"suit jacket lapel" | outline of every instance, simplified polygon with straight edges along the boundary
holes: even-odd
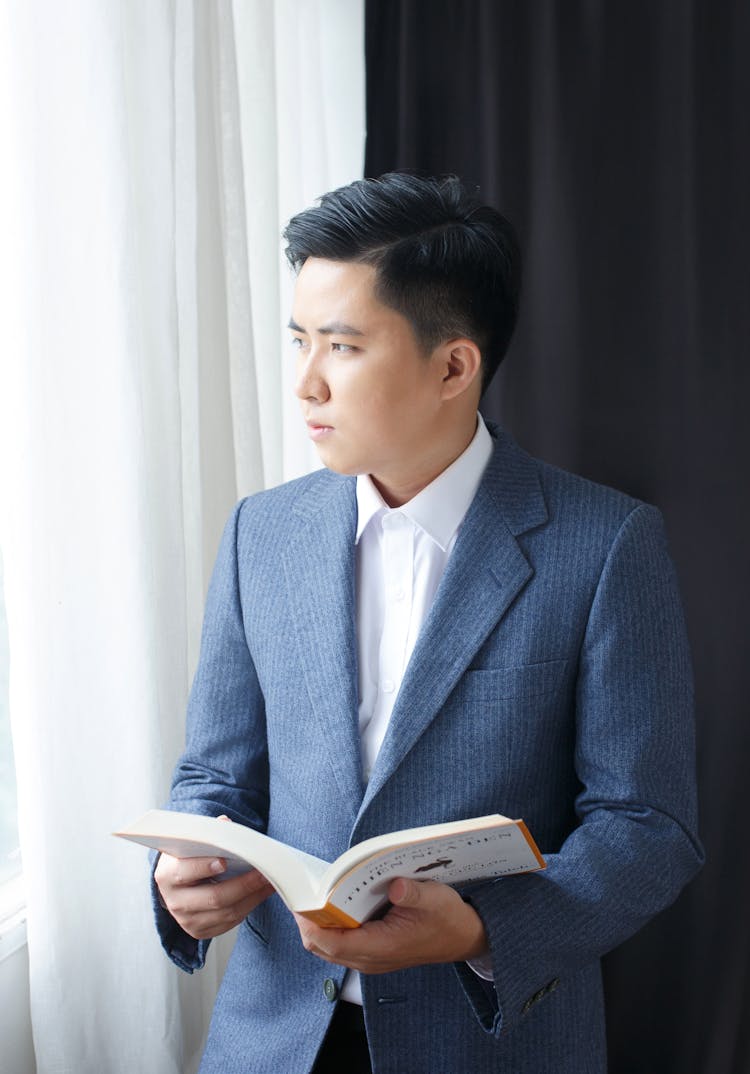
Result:
[[[368,784],[360,815],[436,716],[473,657],[534,572],[516,540],[517,535],[546,522],[548,516],[536,468],[532,460],[501,432],[495,450],[472,504],[463,523],[433,605],[415,646],[393,711],[389,727]]]
[[[355,604],[354,540],[356,529],[356,502],[354,481],[322,472],[318,482],[294,504],[295,525],[283,555],[287,594],[295,627],[298,653],[315,722],[319,749],[328,759],[341,793],[342,810],[349,808],[353,819],[363,794],[359,737]]]

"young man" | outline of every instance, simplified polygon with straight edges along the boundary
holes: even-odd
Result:
[[[654,508],[536,461],[476,414],[480,395],[506,350],[516,315],[520,258],[507,221],[467,193],[458,182],[389,175],[331,192],[287,227],[288,257],[298,272],[290,329],[297,352],[297,395],[325,470],[240,502],[227,525],[207,601],[202,651],[189,705],[187,746],[174,777],[172,808],[229,817],[330,861],[348,846],[381,832],[496,812],[525,819],[548,862],[546,871],[475,885],[461,893],[436,882],[392,882],[389,913],[357,930],[322,929],[289,913],[258,872],[211,886],[223,862],[159,858],[157,923],[168,954],[189,972],[201,966],[209,938],[243,923],[218,997],[202,1068],[203,1074],[305,1074],[332,1070],[446,1074],[600,1074],[606,1067],[599,958],[673,900],[701,863],[695,815],[690,665],[680,607],[659,514]]]

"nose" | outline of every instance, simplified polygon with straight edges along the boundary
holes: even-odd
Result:
[[[330,395],[330,391],[323,371],[320,353],[313,346],[305,350],[301,348],[298,353],[295,386],[295,394],[301,400],[311,400],[319,403],[327,401]]]

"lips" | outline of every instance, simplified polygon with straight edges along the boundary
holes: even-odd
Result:
[[[333,427],[328,425],[322,424],[308,419],[307,424],[310,437],[315,440],[323,437],[333,431]]]

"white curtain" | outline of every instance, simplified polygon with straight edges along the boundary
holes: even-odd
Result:
[[[323,191],[361,175],[364,133],[363,4],[356,0],[0,0],[0,543],[4,559],[10,654],[10,696],[26,889],[34,1042],[39,1074],[168,1074],[195,1070],[223,956],[217,944],[211,966],[191,979],[163,956],[152,929],[143,856],[108,833],[166,797],[170,772],[181,746],[187,690],[196,659],[204,592],[223,522],[236,498],[315,466],[291,393],[292,361],[285,343],[291,280],[280,255],[280,224]]]

